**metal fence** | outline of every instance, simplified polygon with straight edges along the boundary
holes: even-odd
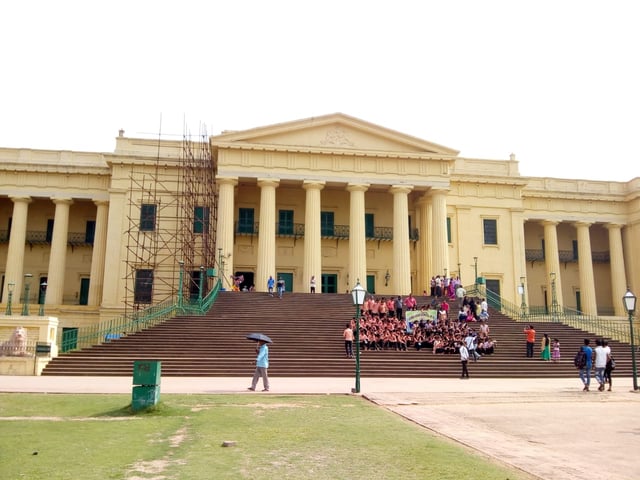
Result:
[[[485,297],[489,305],[515,320],[521,322],[533,322],[537,323],[552,322],[560,323],[596,334],[603,337],[617,340],[623,342],[630,343],[630,331],[628,319],[617,317],[610,317],[586,315],[576,310],[556,305],[548,306],[539,306],[517,305],[506,300],[493,291],[472,286],[467,289],[469,295]],[[634,343],[639,345],[640,337],[637,328],[634,332]]]
[[[219,279],[210,292],[202,298],[184,300],[184,296],[180,295],[176,299],[161,303],[130,314],[117,317],[97,324],[64,331],[60,347],[60,352],[67,352],[100,344],[114,340],[130,334],[138,332],[162,323],[167,320],[181,314],[192,315],[204,315],[212,306],[219,293],[221,287]]]

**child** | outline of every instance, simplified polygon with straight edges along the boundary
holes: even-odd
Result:
[[[553,362],[557,362],[559,361],[561,356],[560,353],[560,343],[557,338],[553,338],[552,351],[552,360]]]

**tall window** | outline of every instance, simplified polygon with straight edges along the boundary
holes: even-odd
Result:
[[[573,239],[572,244],[573,258],[574,260],[578,260],[578,241]]]
[[[52,242],[52,238],[54,225],[54,219],[48,219],[47,222],[46,235],[45,240],[48,244]]]
[[[486,245],[498,245],[497,232],[497,220],[493,219],[483,219],[483,223],[484,243]]]
[[[141,269],[136,271],[134,295],[134,302],[137,303],[149,304],[152,302],[153,280],[153,270],[147,269]]]
[[[155,204],[142,204],[140,214],[140,231],[155,231],[156,225],[156,214],[157,208]]]
[[[334,236],[334,212],[323,211],[321,214],[321,236]]]
[[[366,238],[374,238],[375,236],[374,215],[375,214],[369,213],[365,213],[365,234]]]
[[[238,227],[238,233],[254,233],[254,208],[239,208]]]
[[[293,235],[294,231],[294,210],[279,210],[278,234],[283,235]]]
[[[446,220],[447,238],[447,243],[451,243],[452,242],[451,225],[451,218],[449,217],[448,216]]]
[[[209,229],[210,213],[209,207],[203,206],[195,206],[194,209],[194,217],[193,232],[197,234],[208,233]]]
[[[94,243],[95,235],[96,221],[92,220],[90,220],[86,222],[85,233],[85,243],[89,244],[93,244]]]

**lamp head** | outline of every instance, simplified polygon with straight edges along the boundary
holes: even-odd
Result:
[[[634,314],[636,306],[636,302],[637,298],[630,290],[628,287],[627,291],[623,297],[623,303],[625,308],[629,314]]]
[[[15,282],[10,282],[6,285],[8,286],[8,290],[9,292],[13,292],[15,286]]]
[[[359,278],[356,285],[353,289],[351,293],[352,293],[353,304],[359,306],[363,305],[366,294],[366,290],[360,285]]]

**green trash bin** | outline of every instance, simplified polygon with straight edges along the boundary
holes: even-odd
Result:
[[[140,360],[134,361],[133,376],[133,384],[146,386],[153,385],[159,385],[161,377],[161,361],[157,360]]]
[[[160,396],[161,362],[158,360],[139,360],[134,362],[133,373],[132,410],[136,411],[154,406],[159,402]]]
[[[135,411],[141,410],[155,405],[159,402],[160,396],[160,385],[155,385],[153,386],[134,386],[132,394],[132,410]]]

